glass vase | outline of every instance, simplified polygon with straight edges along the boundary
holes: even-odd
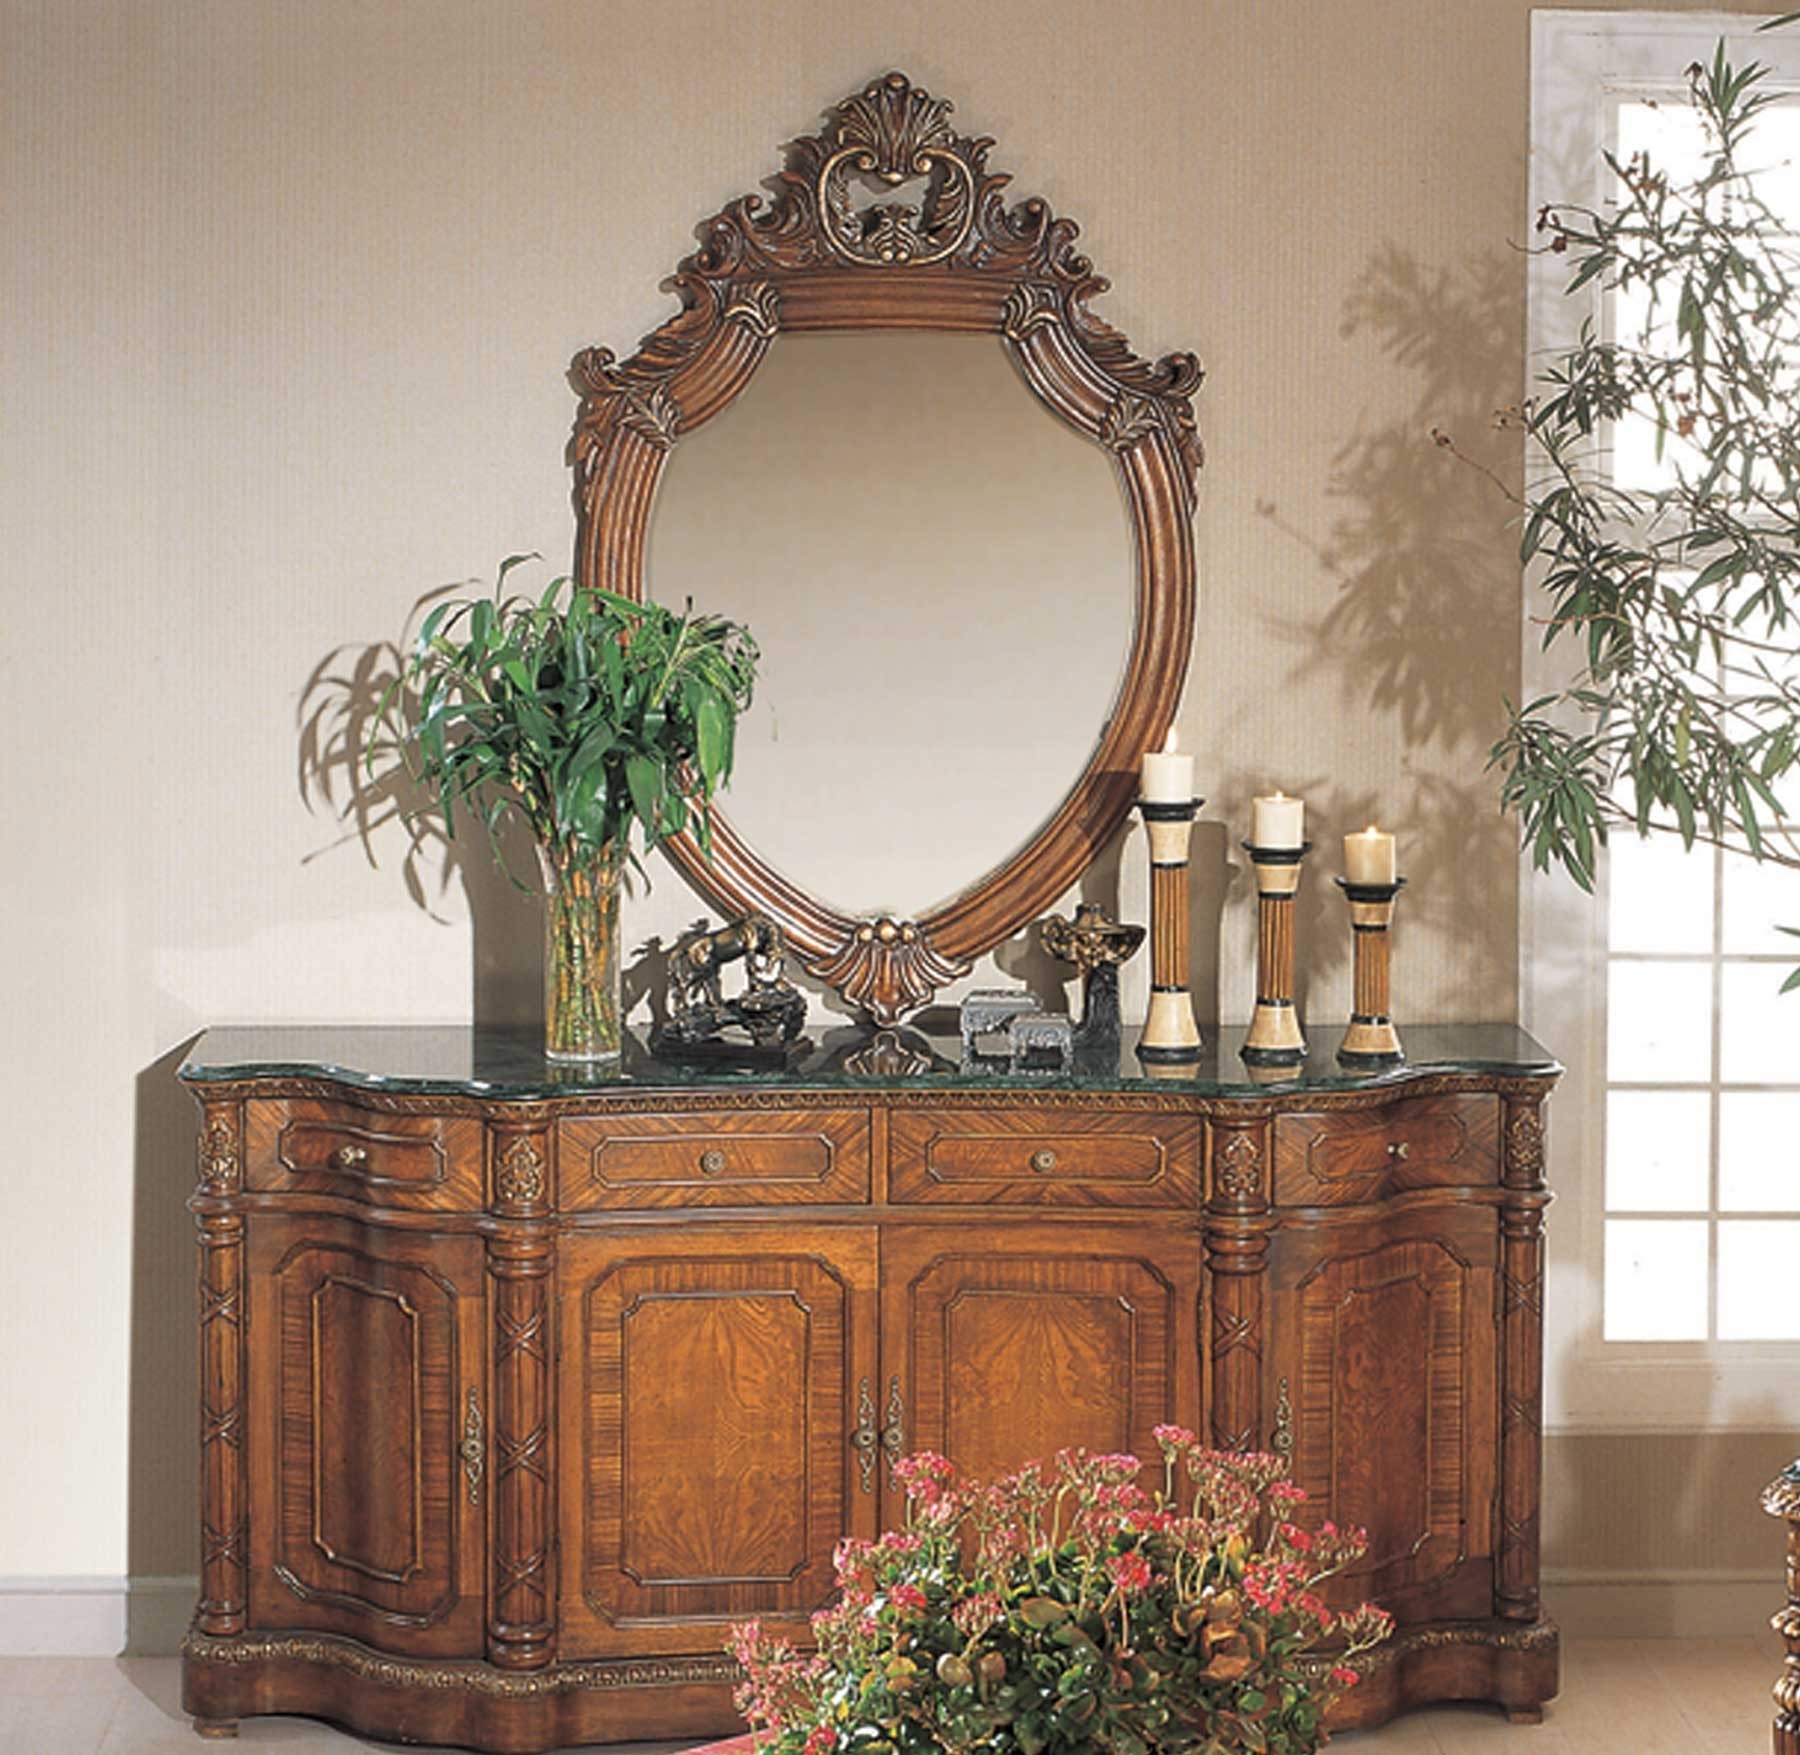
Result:
[[[591,1063],[616,1061],[620,1057],[622,1031],[619,950],[619,887],[623,850],[611,842],[597,853],[565,843],[538,846],[544,889],[545,1054],[553,1061]]]

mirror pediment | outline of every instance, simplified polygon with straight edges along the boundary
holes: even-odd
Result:
[[[685,836],[668,849],[689,880],[728,914],[760,909],[777,919],[809,971],[883,1023],[891,1023],[970,970],[974,959],[1051,907],[1096,856],[1132,808],[1140,753],[1161,740],[1176,711],[1192,638],[1194,581],[1191,523],[1201,451],[1190,401],[1201,375],[1191,354],[1144,361],[1087,303],[1107,286],[1075,248],[1077,228],[1037,198],[1006,204],[1007,176],[988,168],[989,140],[955,133],[949,106],[892,72],[837,105],[822,132],[791,143],[770,200],[747,194],[704,223],[701,247],[680,266],[674,284],[683,308],[622,361],[598,346],[577,354],[570,374],[581,399],[570,448],[577,513],[576,575],[583,583],[642,598],[652,506],[671,451],[740,395],[779,337],[811,331],[923,330],[996,336],[1031,393],[1066,425],[1104,449],[1123,491],[1133,551],[1132,628],[1113,710],[1093,731],[1090,757],[1039,830],[1002,861],[972,860],[965,887],[915,916],[849,914],[770,861],[720,813],[710,863]]]

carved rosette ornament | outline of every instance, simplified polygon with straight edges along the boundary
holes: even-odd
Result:
[[[1241,1132],[1230,1136],[1218,1154],[1218,1186],[1221,1192],[1238,1200],[1252,1200],[1258,1193],[1261,1183],[1261,1152],[1255,1136]]]
[[[581,583],[639,600],[656,486],[675,442],[730,406],[782,332],[892,328],[999,336],[1029,389],[1056,417],[1109,452],[1127,502],[1137,566],[1136,619],[1117,702],[1085,768],[1030,841],[959,895],[910,921],[863,921],[834,907],[774,869],[715,812],[710,859],[687,832],[663,844],[693,886],[728,916],[768,915],[806,968],[889,1025],[1056,904],[1117,831],[1134,803],[1139,756],[1164,736],[1180,700],[1193,638],[1192,514],[1202,453],[1191,403],[1202,373],[1188,352],[1146,360],[1089,306],[1108,286],[1076,246],[1078,227],[1036,196],[1008,204],[1010,176],[989,167],[990,139],[958,131],[950,104],[891,71],[834,105],[821,131],[792,140],[767,195],[745,194],[700,226],[701,244],[672,277],[682,308],[623,361],[601,346],[577,354],[570,372],[580,403],[569,448],[577,516],[576,575]]]
[[[219,1119],[209,1122],[200,1136],[198,1151],[198,1178],[208,1192],[229,1193],[238,1187],[241,1175],[236,1131],[229,1121]]]
[[[510,1204],[530,1204],[542,1198],[546,1184],[546,1166],[543,1158],[531,1138],[522,1136],[514,1139],[501,1152],[495,1181],[496,1191],[501,1199]]]
[[[1541,1121],[1535,1108],[1516,1108],[1507,1128],[1506,1140],[1509,1180],[1516,1182],[1533,1182],[1541,1175],[1544,1165],[1544,1135]]]

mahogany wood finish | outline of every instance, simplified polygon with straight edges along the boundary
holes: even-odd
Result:
[[[505,1751],[731,1731],[731,1665],[719,1649],[729,1621],[754,1614],[797,1635],[830,1594],[832,1546],[899,1517],[891,1462],[927,1446],[985,1473],[1070,1444],[1154,1454],[1151,1426],[1172,1419],[1227,1445],[1280,1451],[1311,1494],[1306,1516],[1367,1523],[1373,1552],[1344,1592],[1377,1594],[1401,1625],[1341,1710],[1345,1724],[1373,1724],[1418,1701],[1474,1697],[1531,1716],[1557,1688],[1557,1635],[1536,1602],[1544,1076],[1401,1071],[1368,1090],[1211,1097],[1181,1090],[799,1086],[626,1087],[524,1098],[386,1093],[292,1073],[204,1084],[197,1192],[201,1272],[203,1581],[184,1671],[187,1708],[212,1732],[251,1712],[311,1712],[373,1735]],[[417,1179],[328,1168],[268,1181],[297,1120],[355,1141],[439,1142],[449,1171],[422,1207]]]
[[[702,226],[703,244],[673,276],[683,308],[621,363],[606,347],[583,350],[570,369],[581,399],[570,447],[577,517],[576,576],[584,583],[641,599],[646,539],[659,476],[678,440],[728,407],[781,333],[896,328],[998,335],[1031,391],[1060,419],[1111,452],[1129,508],[1137,561],[1136,616],[1121,689],[1089,763],[1040,832],[997,869],[917,919],[858,919],[826,903],[768,865],[725,821],[715,817],[710,860],[687,834],[666,844],[691,882],[731,916],[757,911],[773,917],[812,973],[883,1023],[892,1023],[970,968],[972,960],[1050,908],[1097,856],[1133,805],[1141,751],[1160,745],[1178,704],[1192,639],[1194,562],[1191,525],[1201,450],[1190,401],[1202,374],[1189,353],[1146,362],[1088,306],[1107,285],[1075,247],[1078,228],[1036,196],[1008,207],[1001,194],[1010,178],[987,167],[991,141],[954,132],[951,107],[893,72],[835,106],[823,132],[792,142],[769,205],[753,194],[734,202]],[[869,183],[886,190],[916,185],[915,205],[886,201],[858,210],[854,190]]]

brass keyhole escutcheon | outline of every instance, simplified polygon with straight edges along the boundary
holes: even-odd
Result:
[[[708,1149],[701,1154],[699,1161],[699,1168],[704,1175],[716,1175],[726,1168],[726,1158],[724,1153],[717,1149]]]
[[[1033,1170],[1040,1173],[1047,1173],[1055,1169],[1057,1162],[1057,1154],[1051,1149],[1040,1149],[1032,1154],[1030,1162]]]
[[[360,1146],[346,1143],[335,1151],[332,1161],[337,1168],[348,1170],[362,1168],[367,1162],[367,1150]]]

